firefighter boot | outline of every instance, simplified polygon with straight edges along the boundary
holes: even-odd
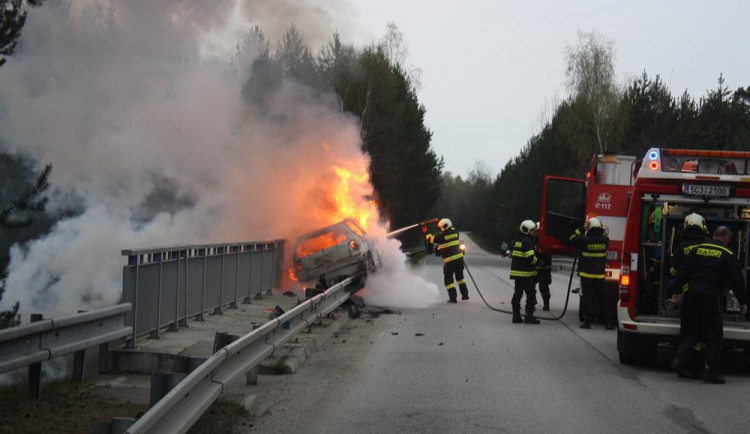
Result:
[[[588,315],[584,315],[583,318],[583,322],[580,326],[581,329],[591,329],[591,325],[590,316]]]
[[[524,320],[524,324],[539,324],[540,322],[541,321],[534,317],[534,314],[532,309],[527,308],[526,313],[525,319]]]
[[[468,289],[466,285],[464,284],[460,284],[462,285],[459,285],[460,292],[462,297],[460,298],[463,300],[469,300]]]
[[[513,309],[513,316],[512,323],[516,324],[518,323],[522,323],[523,319],[520,314],[520,306],[515,306],[514,304]]]
[[[457,292],[455,288],[449,288],[448,291],[449,298],[448,302],[451,303],[457,303]]]
[[[690,370],[690,362],[693,356],[693,348],[683,346],[679,346],[676,351],[675,356],[671,363],[671,367],[677,372],[679,378],[694,379],[698,379],[701,377],[694,375],[696,374]]]
[[[550,298],[550,294],[548,293],[542,293],[543,305],[542,311],[549,311],[550,309],[549,304]]]
[[[706,368],[702,375],[700,379],[704,382],[715,384],[725,384],[726,382],[725,378],[719,375],[718,371],[719,361],[719,354],[711,354],[707,352],[705,356]]]

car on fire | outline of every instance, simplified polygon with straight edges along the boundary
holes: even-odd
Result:
[[[381,264],[381,257],[373,241],[356,221],[350,218],[329,226],[299,236],[296,241],[293,254],[293,260],[294,264],[290,274],[302,285],[310,283],[322,283],[328,286],[362,272],[371,272],[377,270]]]

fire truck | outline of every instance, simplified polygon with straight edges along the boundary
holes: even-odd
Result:
[[[649,150],[642,160],[624,156],[596,155],[585,180],[547,176],[544,182],[539,248],[557,254],[573,254],[574,250],[565,244],[566,237],[588,217],[597,216],[609,230],[610,241],[607,265],[607,297],[602,303],[610,303],[609,296],[614,292],[618,320],[617,343],[620,362],[624,364],[654,363],[659,345],[676,345],[679,339],[679,306],[672,303],[669,291],[671,262],[675,247],[681,242],[685,216],[695,212],[706,218],[708,235],[718,226],[726,226],[733,232],[733,239],[728,247],[734,252],[743,269],[746,282],[750,281],[748,251],[750,243],[750,152],[664,149],[655,148]],[[740,306],[731,292],[725,291],[721,294],[725,342],[730,346],[743,349],[747,356],[750,351],[750,320],[740,314]]]
[[[593,299],[592,314],[604,314],[608,310],[610,315],[614,315],[621,269],[621,253],[630,194],[633,189],[635,172],[640,161],[633,156],[606,154],[593,155],[590,168],[583,179],[568,178],[553,176],[545,176],[544,180],[538,249],[540,252],[573,256],[577,252],[567,242],[571,234],[589,218],[597,217],[607,230],[610,241],[607,253],[607,260],[605,274],[605,293],[601,299]],[[611,309],[604,309],[607,304]]]
[[[744,278],[748,281],[748,247],[750,238],[750,152],[661,149],[649,149],[639,168],[630,199],[621,254],[623,264],[619,278],[618,331],[617,343],[620,362],[624,364],[649,363],[656,359],[657,347],[662,343],[673,344],[678,343],[679,323],[678,306],[673,305],[668,294],[671,260],[675,247],[681,242],[685,215],[696,212],[706,219],[708,235],[718,226],[726,226],[733,232],[733,238],[728,247],[734,252],[744,271]],[[746,356],[750,350],[750,322],[740,314],[740,306],[731,292],[725,291],[721,294],[725,344],[743,349]]]

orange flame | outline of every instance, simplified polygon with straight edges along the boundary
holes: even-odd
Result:
[[[353,169],[349,169],[339,166],[333,166],[333,169],[338,176],[340,181],[334,188],[332,193],[336,208],[336,212],[333,218],[333,222],[339,221],[345,218],[354,218],[366,230],[371,219],[377,215],[376,202],[365,198],[363,192],[370,191],[369,181],[370,179],[366,168]]]

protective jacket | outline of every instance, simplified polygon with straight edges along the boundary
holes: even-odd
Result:
[[[536,265],[538,261],[535,251],[535,247],[531,238],[527,236],[522,236],[520,240],[514,242],[511,255],[511,264],[510,277],[511,279],[522,278],[530,278],[537,275]]]
[[[603,229],[598,227],[590,228],[584,235],[584,228],[580,227],[570,236],[570,243],[577,247],[580,256],[580,260],[578,270],[580,276],[595,279],[605,279],[606,257],[606,253],[609,242],[609,238],[604,233]]]
[[[464,258],[464,255],[460,248],[459,233],[454,228],[450,228],[436,235],[432,235],[432,242],[437,243],[438,245],[437,250],[441,255],[445,263]]]
[[[670,275],[676,276],[681,263],[694,247],[702,243],[711,242],[713,241],[709,238],[708,238],[702,228],[696,225],[690,225],[685,228],[682,241],[677,246],[674,250],[674,253],[671,262]]]
[[[672,290],[674,291],[689,282],[689,292],[708,293],[718,297],[723,289],[729,284],[733,290],[736,298],[742,304],[748,304],[747,292],[741,268],[732,251],[713,239],[706,242],[695,245],[681,263],[675,279],[672,284]]]

